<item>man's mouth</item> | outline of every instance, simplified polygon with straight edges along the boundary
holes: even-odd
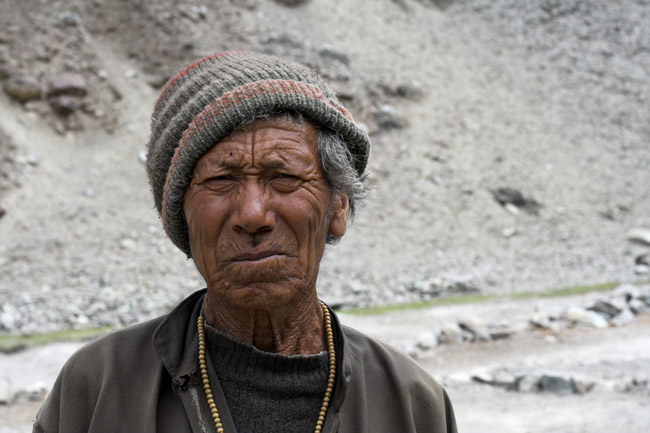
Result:
[[[258,261],[271,257],[275,256],[279,256],[284,255],[277,251],[263,251],[261,252],[248,253],[242,254],[237,256],[232,259],[233,262]]]

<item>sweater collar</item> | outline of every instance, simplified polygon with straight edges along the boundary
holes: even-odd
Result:
[[[183,301],[171,312],[167,316],[154,332],[153,340],[154,346],[162,363],[172,378],[172,383],[175,388],[182,388],[199,384],[198,363],[198,344],[196,322],[201,310],[203,302],[207,289],[203,289],[193,293]],[[352,365],[348,346],[338,317],[328,305],[332,319],[332,326],[334,330],[337,359],[337,374],[334,394],[330,408],[337,412],[339,411],[343,402],[352,377]]]

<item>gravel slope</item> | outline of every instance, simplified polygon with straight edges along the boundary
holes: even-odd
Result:
[[[85,77],[88,88],[83,107],[64,119],[54,114],[45,98],[22,104],[0,91],[0,169],[7,175],[0,190],[0,205],[7,210],[0,222],[0,332],[37,332],[72,327],[130,324],[162,313],[202,284],[191,264],[165,239],[154,211],[142,163],[150,112],[160,84],[187,61],[221,49],[253,48],[290,56],[319,68],[334,84],[356,114],[373,133],[374,146],[370,164],[376,195],[361,212],[342,243],[328,251],[319,280],[321,296],[335,304],[363,306],[426,299],[448,291],[480,290],[486,293],[508,293],[645,277],[634,273],[634,260],[649,248],[628,243],[624,236],[633,227],[650,227],[650,177],[649,114],[650,39],[647,2],[626,0],[613,5],[592,1],[456,1],[443,11],[426,1],[312,1],[294,8],[253,0],[209,3],[205,8],[174,2],[107,4],[69,0],[45,4],[33,0],[0,4],[0,63],[2,84],[23,76],[44,85],[54,75],[73,71]],[[541,205],[536,211],[498,205],[492,191],[504,187],[514,188]]]

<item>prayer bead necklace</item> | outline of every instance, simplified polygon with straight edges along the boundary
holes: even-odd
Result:
[[[319,414],[315,429],[315,433],[320,433],[322,429],[332,393],[336,374],[336,359],[333,333],[330,314],[326,305],[322,301],[320,303],[325,319],[325,327],[328,350],[329,364],[329,372],[327,386]],[[204,318],[201,314],[197,320],[197,328],[199,345],[198,352],[198,356],[202,382],[206,398],[217,433],[224,433],[223,427],[210,385],[206,363],[206,352],[204,322]]]

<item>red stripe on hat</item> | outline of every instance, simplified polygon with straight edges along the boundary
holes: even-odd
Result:
[[[240,53],[243,51],[227,51],[225,52],[219,52],[207,57],[203,58],[188,66],[169,81],[161,92],[161,93],[155,104],[154,108],[154,112],[156,111],[161,100],[168,90],[181,78],[187,74],[187,73],[210,60],[214,59],[228,55]]]
[[[166,177],[163,193],[162,210],[161,214],[163,226],[169,235],[166,220],[166,208],[170,179],[179,159],[187,146],[213,119],[232,106],[257,96],[267,94],[275,94],[279,93],[306,96],[330,106],[340,112],[351,121],[354,121],[348,110],[325,97],[320,89],[312,84],[288,80],[264,80],[245,84],[235,88],[216,99],[202,110],[192,121],[184,132],[174,153]]]

